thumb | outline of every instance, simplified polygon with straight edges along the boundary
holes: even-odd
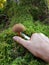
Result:
[[[24,38],[22,38],[18,36],[14,36],[13,39],[17,42],[25,47],[29,46],[28,45],[28,41],[23,39]]]

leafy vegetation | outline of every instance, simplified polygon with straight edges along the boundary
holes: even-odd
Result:
[[[49,65],[49,63],[47,63],[42,60],[38,58],[37,58],[33,55],[26,49],[22,46],[18,44],[18,43],[13,40],[13,36],[17,35],[17,33],[14,33],[12,30],[12,26],[17,23],[21,23],[26,27],[26,31],[24,33],[31,37],[32,33],[38,32],[39,33],[43,33],[47,36],[49,37],[49,25],[47,24],[43,24],[45,23],[38,21],[40,20],[35,21],[34,19],[28,11],[29,11],[30,7],[30,4],[28,7],[28,4],[24,6],[24,5],[21,1],[21,4],[17,5],[16,2],[14,5],[14,2],[11,2],[7,4],[10,5],[8,4],[12,3],[11,6],[9,6],[8,5],[9,10],[6,8],[4,11],[6,12],[7,10],[8,21],[11,23],[7,26],[9,27],[5,29],[5,28],[2,27],[3,23],[4,21],[2,17],[3,22],[0,24],[0,29],[1,33],[0,31],[0,65]],[[3,28],[3,31],[1,31],[2,28]],[[23,6],[21,5],[23,4]]]

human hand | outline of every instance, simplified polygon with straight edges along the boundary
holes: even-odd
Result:
[[[18,42],[18,43],[22,45],[26,48],[35,56],[42,59],[47,62],[49,62],[49,38],[43,34],[41,33],[34,33],[34,35],[33,33],[30,39],[31,40],[25,40],[22,38],[18,36],[14,36],[13,39]]]

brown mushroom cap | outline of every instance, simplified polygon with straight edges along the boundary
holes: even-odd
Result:
[[[19,23],[20,24],[15,24],[12,29],[14,33],[15,32],[21,32],[25,31],[25,26],[24,25]]]

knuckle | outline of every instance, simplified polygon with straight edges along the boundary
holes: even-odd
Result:
[[[32,36],[37,36],[38,34],[39,33],[36,33],[32,34]]]
[[[38,33],[41,35],[43,35],[43,33]]]
[[[38,33],[33,33],[35,34],[32,34],[31,38],[34,38],[38,36]]]
[[[40,36],[46,36],[42,33],[40,33]]]

